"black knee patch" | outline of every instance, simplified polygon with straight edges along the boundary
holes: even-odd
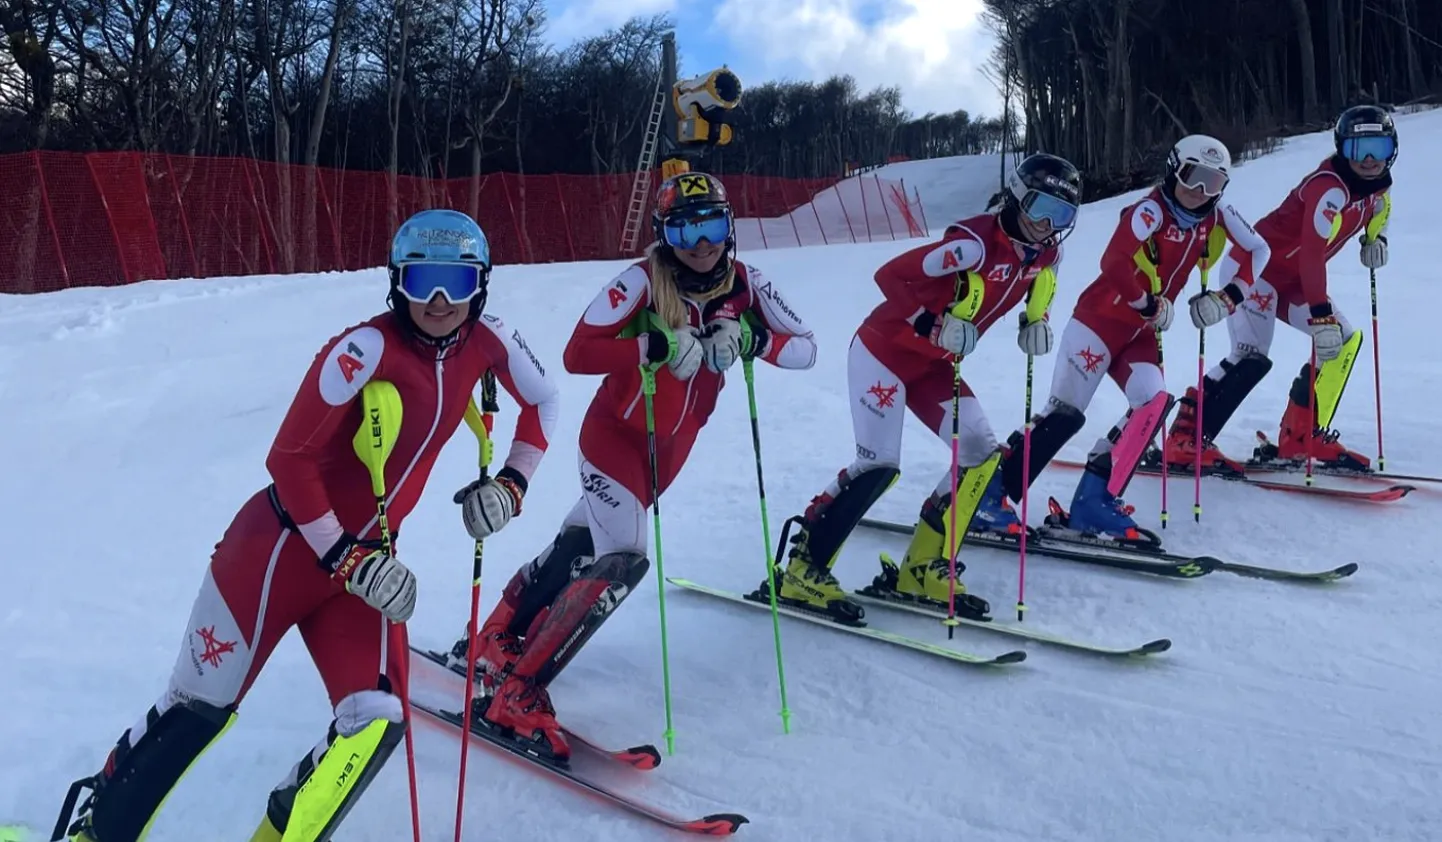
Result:
[[[144,733],[132,745],[130,730],[122,736],[99,778],[93,784],[94,794],[89,815],[92,836],[104,842],[134,842],[159,808],[163,801],[193,762],[220,734],[231,719],[233,709],[216,707],[200,701],[191,701],[173,706],[161,715],[151,708]]]
[[[809,525],[808,544],[812,559],[816,564],[830,566],[845,541],[870,508],[900,475],[899,468],[879,466],[867,469],[860,474],[842,482],[840,492],[819,514],[815,522]]]
[[[1035,417],[1031,435],[1028,484],[1032,483],[1068,441],[1082,429],[1085,423],[1085,413],[1067,403],[1057,402],[1046,413]],[[1008,453],[1001,463],[1005,492],[1010,499],[1017,503],[1021,500],[1024,448],[1024,431],[1016,431],[1008,438]]]
[[[1202,413],[1202,435],[1205,440],[1214,440],[1242,402],[1270,371],[1273,365],[1272,360],[1257,353],[1250,353],[1235,363],[1225,360],[1220,363],[1225,373],[1219,381],[1204,377],[1204,389]],[[1183,397],[1182,402],[1192,406],[1192,400]]]
[[[525,651],[515,668],[516,675],[533,675],[538,684],[544,686],[554,679],[637,586],[649,569],[649,560],[643,554],[632,552],[615,552],[604,555],[579,571],[579,575],[563,588],[540,627],[526,642]]]
[[[529,563],[529,569],[523,571],[529,580],[522,592],[519,606],[508,630],[515,635],[523,636],[540,611],[551,604],[573,578],[577,558],[594,555],[594,544],[589,529],[584,526],[569,526],[558,533],[549,547]]]
[[[1310,363],[1304,363],[1301,367],[1299,374],[1295,377],[1289,391],[1289,397],[1292,402],[1303,407],[1310,407],[1313,387],[1312,369]]]

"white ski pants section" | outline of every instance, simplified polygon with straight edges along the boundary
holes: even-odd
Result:
[[[1130,407],[1134,409],[1145,404],[1166,388],[1163,372],[1156,363],[1157,355],[1154,334],[1144,331],[1127,341],[1122,348],[1113,349],[1091,328],[1077,319],[1071,319],[1064,330],[1059,345],[1059,355],[1054,368],[1051,392],[1045,411],[1050,411],[1057,403],[1064,403],[1084,413],[1093,399],[1101,381],[1108,375],[1122,388]],[[1094,445],[1090,453],[1096,455],[1110,450],[1111,443],[1104,434]]]
[[[647,510],[645,505],[623,485],[578,454],[579,472],[583,494],[563,521],[563,527],[576,526],[588,526],[593,541],[596,559],[611,552],[626,551],[646,554],[648,550],[647,521]]]
[[[1226,320],[1231,346],[1227,359],[1234,364],[1252,353],[1267,357],[1270,351],[1278,318],[1284,314],[1286,323],[1304,333],[1309,333],[1308,324],[1311,309],[1303,302],[1283,299],[1269,282],[1261,278],[1249,285],[1240,282],[1245,296],[1232,315]],[[1344,341],[1349,340],[1355,330],[1346,317],[1333,303],[1333,314],[1340,324]],[[1225,371],[1218,365],[1209,372],[1209,377],[1220,380]]]

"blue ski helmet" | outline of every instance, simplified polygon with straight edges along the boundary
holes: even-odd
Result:
[[[409,319],[407,308],[400,306],[403,301],[426,303],[439,293],[452,304],[470,303],[470,320],[480,317],[486,299],[491,263],[489,243],[480,226],[463,212],[447,209],[428,209],[415,214],[402,224],[392,240],[388,263],[390,286],[389,302],[393,310],[405,320]]]

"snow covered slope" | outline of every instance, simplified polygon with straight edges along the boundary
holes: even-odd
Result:
[[[1025,664],[981,672],[788,621],[782,627],[794,733],[781,734],[770,622],[763,613],[668,589],[667,608],[678,749],[638,790],[693,814],[736,809],[752,818],[737,837],[772,842],[911,840],[1419,840],[1436,838],[1442,673],[1439,497],[1424,490],[1388,507],[1330,503],[1208,480],[1202,524],[1189,522],[1190,482],[1172,481],[1170,546],[1249,562],[1310,568],[1357,560],[1360,573],[1331,587],[1288,586],[1218,575],[1184,583],[1030,559],[1027,572],[1029,624],[1119,644],[1170,636],[1175,648],[1147,663],[1108,663],[1034,646]],[[340,275],[150,283],[0,300],[0,509],[7,525],[0,575],[0,817],[49,830],[68,782],[94,771],[116,739],[161,693],[208,555],[240,502],[268,481],[262,459],[301,374],[326,339],[384,306],[380,270]],[[853,455],[845,398],[845,351],[854,327],[879,299],[870,273],[908,242],[758,252],[753,255],[816,330],[822,357],[809,373],[760,369],[757,383],[772,529],[801,508]],[[1388,468],[1442,474],[1435,432],[1442,378],[1433,350],[1435,283],[1430,205],[1442,166],[1423,151],[1442,142],[1442,111],[1402,117],[1390,266],[1379,273]],[[228,735],[191,770],[153,827],[152,841],[245,839],[261,815],[268,790],[323,733],[331,712],[304,648],[294,634],[280,645]],[[500,267],[489,307],[520,329],[563,388],[562,420],[519,520],[487,544],[484,611],[515,568],[542,548],[577,495],[574,446],[579,422],[599,379],[564,375],[560,353],[579,312],[620,264]],[[738,373],[664,506],[664,572],[738,590],[756,585],[764,569],[744,384]],[[662,742],[663,708],[655,571],[552,688],[562,720],[607,743]],[[470,763],[469,840],[646,840],[672,837],[477,747]],[[405,557],[421,578],[413,641],[448,646],[467,617],[471,546],[449,496],[473,474],[473,444],[463,431],[449,446],[406,529]],[[1022,419],[1024,360],[1007,329],[989,334],[964,369],[1002,436]],[[1270,210],[1331,145],[1325,136],[1300,138],[1239,171],[1228,196],[1253,220]],[[1245,457],[1254,428],[1275,433],[1288,383],[1308,348],[1301,334],[1279,329],[1275,370],[1239,412],[1220,445]],[[424,724],[416,732],[425,839],[451,839],[457,743]],[[404,764],[398,754],[337,834],[348,842],[410,839]],[[947,465],[948,449],[908,420],[902,479],[873,514],[907,520]],[[1126,196],[1088,206],[1069,248],[1055,317],[1059,328],[1094,267]],[[1006,616],[1018,583],[1014,556],[971,551],[967,583]],[[1354,448],[1373,450],[1372,365],[1360,360],[1336,422]],[[1370,334],[1367,277],[1350,245],[1329,269],[1337,304]],[[950,644],[938,623],[872,611],[873,624],[972,651],[1002,652],[1011,642],[963,629]],[[836,572],[852,588],[869,583],[879,550],[900,554],[899,542],[859,533],[845,548]],[[1171,388],[1179,393],[1195,378],[1196,334],[1181,315],[1166,337]],[[1077,458],[1125,409],[1120,393],[1104,386],[1067,454]],[[1076,474],[1051,469],[1032,492],[1033,520],[1049,494],[1068,502]],[[1157,527],[1158,481],[1138,478],[1130,493],[1142,524]],[[1054,359],[1037,361],[1037,391],[1044,396]],[[1211,363],[1226,340],[1221,327],[1212,332]],[[515,417],[507,405],[498,427],[505,438]]]

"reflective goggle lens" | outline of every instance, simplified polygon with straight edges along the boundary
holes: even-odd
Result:
[[[1054,229],[1061,230],[1069,229],[1074,225],[1078,212],[1077,206],[1051,195],[1032,190],[1029,192],[1021,204],[1022,211],[1034,222],[1048,221]]]
[[[1229,176],[1219,170],[1199,164],[1188,162],[1181,167],[1177,174],[1178,181],[1184,186],[1191,189],[1201,190],[1207,197],[1219,197],[1229,181]]]
[[[400,270],[399,289],[406,298],[417,303],[427,303],[439,292],[452,304],[467,303],[482,291],[482,267],[477,264],[419,262],[402,264]]]
[[[664,237],[667,244],[674,248],[685,249],[696,248],[704,240],[712,244],[721,244],[726,242],[732,234],[732,221],[729,213],[723,210],[715,210],[688,217],[667,219],[663,225]]]
[[[1387,136],[1366,136],[1345,139],[1342,144],[1342,154],[1349,160],[1361,162],[1368,158],[1384,162],[1391,158],[1396,148],[1396,143],[1394,138]]]

